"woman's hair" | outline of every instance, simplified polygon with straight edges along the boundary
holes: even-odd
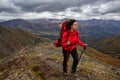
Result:
[[[69,30],[71,30],[71,26],[72,26],[75,21],[76,23],[76,20],[72,19],[70,19],[66,25],[66,29]]]

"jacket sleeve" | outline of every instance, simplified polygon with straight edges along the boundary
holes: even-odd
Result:
[[[62,41],[62,47],[66,47],[67,45],[66,46],[67,38],[67,33],[65,31],[62,35],[61,43]]]
[[[79,38],[80,33],[77,31],[77,35],[78,33],[77,38],[78,36],[77,41],[78,45],[83,46],[85,46],[82,44],[84,44]]]

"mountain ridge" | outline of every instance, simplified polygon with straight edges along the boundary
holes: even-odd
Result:
[[[97,38],[107,36],[117,35],[120,34],[119,30],[120,30],[119,24],[120,26],[120,21],[118,20],[108,20],[96,19],[92,19],[90,20],[77,20],[78,23],[80,27],[79,26],[80,33],[83,35],[81,36],[87,38],[92,37],[93,39],[93,37]],[[57,32],[61,29],[58,27],[59,23],[60,23],[65,20],[63,19],[64,20],[60,19],[62,20],[54,19],[38,19],[28,20],[20,19],[16,19],[14,20],[10,20],[2,22],[0,24],[3,25],[14,27],[21,27],[26,29],[30,29],[28,30],[32,31],[37,34],[41,34],[40,31],[49,32],[53,32],[58,35]],[[87,36],[84,36],[85,35]]]
[[[120,43],[119,45],[120,41],[120,35],[116,36],[108,37],[100,39],[93,41],[95,42],[91,44],[93,44],[92,47],[106,54],[108,54],[112,56],[120,59]]]
[[[36,44],[32,44],[24,48],[15,55],[9,58],[9,59],[7,62],[3,60],[0,65],[1,66],[0,71],[0,79],[12,79],[19,80],[21,79],[26,80],[24,79],[30,80],[34,80],[32,79],[39,80],[64,80],[62,79],[76,80],[80,79],[85,80],[101,80],[105,79],[108,80],[110,79],[115,80],[119,80],[120,76],[118,75],[120,75],[119,70],[120,72],[120,68],[117,68],[113,65],[108,63],[107,64],[105,59],[105,62],[103,57],[101,62],[101,57],[98,52],[97,53],[94,49],[88,48],[86,51],[86,53],[84,53],[79,64],[77,70],[77,74],[80,76],[76,78],[72,75],[68,76],[67,77],[63,75],[62,70],[62,57],[63,57],[62,53],[61,48],[55,48],[55,46],[49,41],[43,38],[43,39],[47,41],[43,42],[40,41],[42,40],[36,40],[38,41],[34,43]],[[80,55],[81,50],[79,50],[83,48],[79,47],[78,50],[78,54]],[[72,60],[70,55],[69,66],[71,66],[71,65]],[[70,68],[71,67],[67,68],[70,69]],[[101,52],[100,54],[102,55]],[[108,61],[110,62],[109,59]],[[12,75],[11,73],[12,71]],[[104,76],[105,75],[107,76]]]
[[[37,36],[28,31],[25,30],[20,28],[13,28],[4,26],[0,26],[0,55],[4,55],[8,56],[9,55],[14,54],[19,50],[26,46],[27,45],[28,45],[34,41],[37,37]]]

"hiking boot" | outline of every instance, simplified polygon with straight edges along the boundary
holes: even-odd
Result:
[[[71,74],[76,78],[78,77],[78,74],[76,73]]]
[[[75,71],[71,71],[71,75],[75,76],[73,77],[78,77],[78,75]]]
[[[66,72],[63,72],[64,77],[65,76],[66,76],[70,75]]]
[[[71,73],[73,74],[77,71],[74,70],[72,70]]]

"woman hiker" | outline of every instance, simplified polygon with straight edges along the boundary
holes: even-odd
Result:
[[[64,31],[64,32],[61,36],[62,45],[62,49],[64,58],[63,63],[63,71],[65,75],[69,75],[67,73],[68,69],[67,71],[68,64],[67,64],[69,59],[69,55],[71,54],[73,59],[73,61],[71,73],[73,74],[77,71],[76,70],[78,63],[78,53],[76,49],[76,44],[77,44],[83,47],[87,47],[87,44],[84,44],[79,38],[79,34],[80,36],[78,29],[77,31],[78,24],[76,20],[72,19],[68,20],[67,19],[67,24],[65,24],[65,21],[62,26],[62,27],[66,26],[66,31]]]

